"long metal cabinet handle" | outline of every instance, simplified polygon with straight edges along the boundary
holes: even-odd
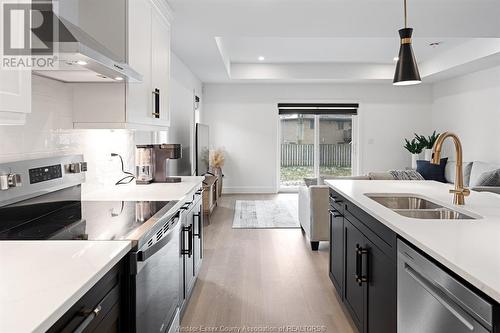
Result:
[[[153,92],[152,91],[154,102],[154,112],[151,114],[156,118],[160,118],[160,90],[157,88],[155,88]]]
[[[332,196],[330,195],[329,197],[331,201],[338,203],[342,203],[343,201],[344,200],[339,200],[337,196]]]
[[[189,250],[188,257],[191,257],[193,252],[193,227],[192,223],[189,227],[188,234],[188,243],[189,247],[188,252]]]
[[[334,218],[336,218],[343,217],[343,216],[338,210],[334,209],[330,209],[329,212]]]
[[[90,313],[85,319],[73,332],[74,333],[82,333],[92,322],[99,314],[101,310],[101,305],[98,305],[95,309],[90,312]]]
[[[201,217],[201,213],[196,213],[194,214],[193,215],[193,226],[195,223],[195,218],[197,219],[198,223],[197,232],[193,233],[194,236],[198,237],[198,239],[201,239],[201,222],[202,224]]]
[[[437,288],[429,281],[423,277],[416,271],[405,262],[405,270],[407,274],[411,277],[433,296],[439,303],[445,307],[448,311],[465,325],[470,331],[474,331],[474,325],[471,321],[466,318],[468,315],[456,305],[448,301],[443,297],[447,297],[445,293]]]
[[[364,283],[368,282],[368,256],[369,252],[368,249],[364,249],[357,244],[356,247],[356,273],[355,277],[356,281],[360,286]],[[363,274],[363,256],[367,257],[366,261],[366,266],[365,270],[366,274]]]
[[[182,245],[181,254],[186,255],[190,258],[192,256],[193,248],[193,226],[192,224],[186,227],[182,227],[183,236],[182,237]],[[188,234],[188,249],[184,249],[185,244],[185,240],[184,233],[187,232]]]

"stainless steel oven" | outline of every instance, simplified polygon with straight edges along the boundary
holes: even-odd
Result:
[[[180,280],[180,233],[181,226],[179,211],[173,216],[169,217],[160,229],[141,246],[130,254],[131,293],[132,301],[128,303],[133,307],[130,313],[133,321],[132,326],[134,332],[167,332],[174,322],[177,314],[180,296],[179,288]]]

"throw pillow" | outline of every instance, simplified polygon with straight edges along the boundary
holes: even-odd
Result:
[[[424,180],[424,179],[421,174],[414,170],[391,170],[389,172],[395,180]]]
[[[455,161],[452,161],[448,160],[448,161],[445,168],[445,177],[447,182],[450,183],[454,183],[455,181],[455,172],[456,170]],[[471,171],[473,164],[472,162],[463,162],[462,164],[463,176],[464,184],[465,186],[469,186],[469,184],[471,176]]]
[[[446,183],[445,174],[445,169],[448,158],[442,158],[439,165],[435,165],[429,162],[431,161],[419,160],[417,162],[417,167],[416,171],[426,180],[433,180],[441,182]]]
[[[478,182],[479,178],[483,173],[492,171],[496,170],[500,168],[500,165],[479,161],[474,161],[472,167],[470,178],[469,186],[472,187],[479,186]]]
[[[478,178],[476,186],[500,186],[500,169],[495,169],[497,170],[494,170],[482,173]]]

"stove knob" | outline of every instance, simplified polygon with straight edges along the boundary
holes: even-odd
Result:
[[[87,162],[78,162],[74,163],[71,163],[67,165],[67,169],[69,172],[70,173],[77,173],[86,172],[87,170]]]
[[[9,174],[8,177],[8,183],[9,187],[18,187],[22,186],[22,182],[21,175],[19,174]]]
[[[79,173],[81,172],[80,168],[80,164],[78,163],[70,163],[68,166],[68,171],[71,173]]]
[[[22,186],[22,182],[21,175],[17,174],[2,174],[4,175],[0,175],[0,190],[7,190],[12,187],[18,187]]]

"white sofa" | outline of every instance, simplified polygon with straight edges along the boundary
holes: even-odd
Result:
[[[329,241],[329,189],[327,185],[312,185],[308,186],[304,185],[299,188],[298,200],[299,220],[301,227],[311,244],[312,250],[317,250],[320,241]],[[500,187],[488,186],[478,186],[476,183],[480,175],[485,172],[500,169],[500,165],[493,164],[479,161],[463,163],[464,185],[475,191],[486,191],[500,194]],[[365,176],[343,177],[331,177],[331,179],[353,179],[376,180],[390,180],[394,179],[389,172],[373,172]],[[455,171],[455,161],[449,161],[446,166],[445,173],[446,180],[450,183],[454,183]]]
[[[329,187],[326,185],[305,185],[299,187],[298,200],[298,207],[299,221],[302,229],[310,242],[312,250],[314,251],[318,250],[320,240],[321,241],[329,241]],[[338,177],[338,178],[361,179],[371,179],[367,176],[360,176],[356,177]]]
[[[462,166],[464,178],[464,186],[469,188],[472,190],[480,192],[490,192],[500,194],[500,187],[496,186],[480,186],[477,182],[482,174],[485,172],[494,171],[492,170],[500,169],[500,165],[481,161],[475,161],[473,162],[463,162]],[[455,161],[448,161],[446,165],[445,172],[445,178],[448,183],[454,183],[455,177]]]

